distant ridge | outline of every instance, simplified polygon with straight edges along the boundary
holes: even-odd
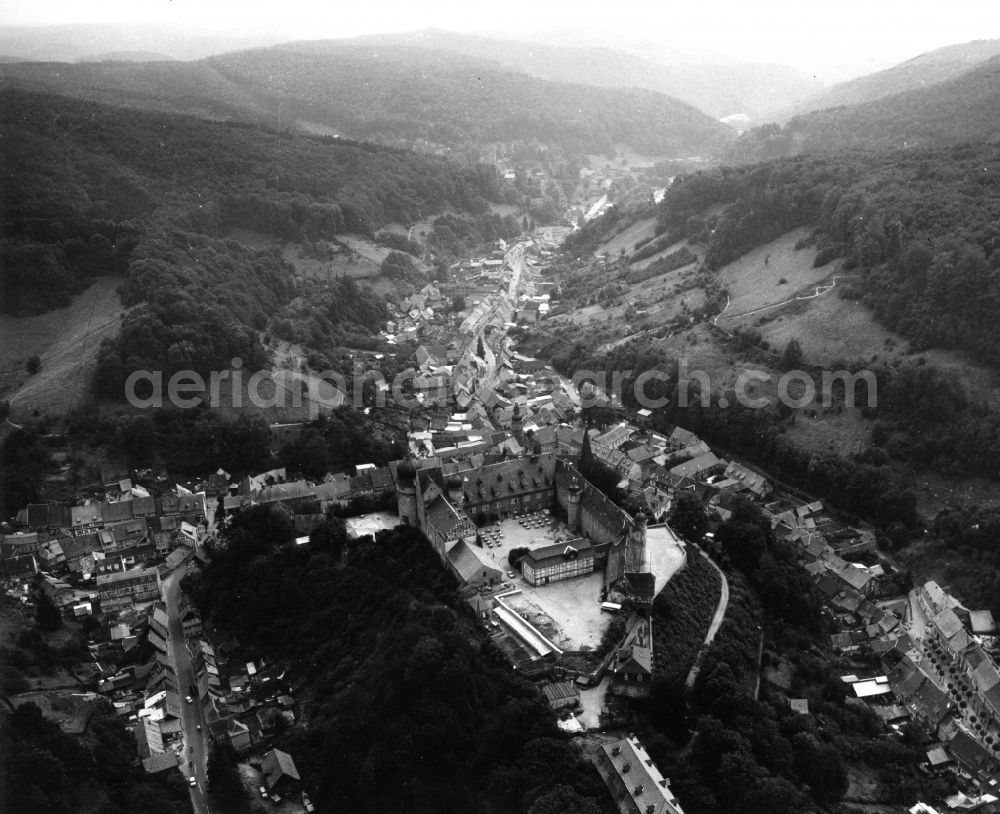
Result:
[[[761,120],[769,112],[785,107],[814,93],[821,85],[803,73],[781,65],[750,63],[727,65],[669,65],[617,49],[597,47],[568,47],[463,34],[437,29],[424,29],[410,32],[359,37],[353,41],[358,43],[438,49],[495,61],[506,67],[552,81],[579,83],[603,87],[636,87],[657,91],[689,103],[715,118],[743,113],[755,120]]]
[[[908,150],[945,146],[967,142],[1000,142],[1000,55],[946,81],[868,102],[818,111],[795,117],[784,126],[770,125],[750,131],[730,147],[723,159],[726,163],[747,163],[792,155],[848,149]]]
[[[279,113],[284,128],[323,126],[343,135],[403,148],[440,152],[472,150],[476,157],[487,145],[521,143],[567,155],[613,154],[621,144],[645,155],[668,157],[712,156],[735,137],[731,129],[684,102],[646,89],[615,89],[547,81],[513,71],[491,61],[454,52],[350,40],[291,42],[273,47],[232,52],[196,62],[143,62],[13,63],[0,66],[0,86],[52,92],[107,104],[193,115],[214,120],[240,120],[277,125]]]
[[[176,58],[162,53],[142,51],[115,51],[81,57],[79,61],[84,62],[100,62],[105,61],[128,62],[147,62],[176,61]]]
[[[900,93],[923,88],[952,79],[974,68],[984,62],[1000,54],[1000,39],[974,41],[945,47],[925,53],[885,70],[840,83],[800,102],[794,108],[794,113],[802,113],[840,106],[858,104],[876,100]]]

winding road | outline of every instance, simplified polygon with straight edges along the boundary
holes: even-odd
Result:
[[[702,661],[723,621],[729,600],[729,585],[725,574],[703,549],[698,547],[699,552],[712,566],[718,572],[721,582],[720,596],[717,607],[707,631],[702,645],[687,677],[685,685],[688,690],[692,689],[701,666]]]

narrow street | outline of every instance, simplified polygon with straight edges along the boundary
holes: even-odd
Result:
[[[163,585],[168,617],[168,655],[174,665],[178,683],[178,693],[181,698],[181,715],[184,744],[181,760],[181,768],[185,778],[195,777],[198,784],[190,789],[193,809],[197,814],[207,814],[211,811],[207,799],[207,779],[208,733],[198,698],[194,697],[192,703],[188,703],[183,699],[190,694],[190,686],[196,683],[190,656],[186,648],[181,620],[179,614],[179,603],[181,595],[180,582],[186,572],[183,568],[176,571],[164,580]]]

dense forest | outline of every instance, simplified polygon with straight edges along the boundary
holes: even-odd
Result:
[[[293,528],[288,517],[267,507],[256,507],[232,517],[209,567],[188,586],[207,617],[240,639],[248,654],[284,660],[305,704],[308,729],[290,732],[280,744],[292,754],[314,801],[324,810],[442,812],[485,810],[542,812],[568,810],[597,814],[592,799],[606,794],[599,777],[559,731],[535,688],[513,674],[505,660],[480,630],[467,606],[458,598],[455,582],[419,531],[402,527],[357,541],[347,541],[342,522],[334,518],[312,534],[310,546],[292,546]]]
[[[455,146],[524,140],[541,142],[566,154],[608,153],[620,142],[646,154],[680,156],[715,152],[733,137],[726,127],[686,103],[652,91],[555,83],[513,72],[481,60],[402,46],[380,48],[331,41],[311,43],[304,42],[211,57],[208,61],[223,77],[274,109],[280,99],[286,115],[326,124],[354,137],[407,145],[419,141]]]
[[[382,47],[350,41],[296,42],[271,48],[232,52],[197,62],[43,64],[17,63],[0,66],[0,79],[6,87],[54,91],[82,99],[163,112],[187,114],[215,120],[240,120],[294,128],[297,119],[326,126],[350,137],[400,146],[441,145],[455,149],[476,148],[499,142],[533,142],[565,154],[612,154],[615,144],[625,144],[640,152],[678,157],[716,153],[735,136],[731,130],[689,104],[657,92],[630,87],[602,88],[548,81],[517,72],[486,59],[395,44]]]
[[[996,147],[967,145],[944,149],[900,154],[850,153],[785,160],[751,167],[727,168],[681,177],[668,191],[660,207],[659,229],[679,239],[685,236],[706,244],[706,266],[715,270],[753,248],[798,227],[812,227],[819,252],[817,265],[843,256],[845,269],[859,275],[859,281],[846,288],[846,296],[862,297],[886,326],[911,338],[914,350],[934,346],[965,350],[992,366],[1000,365],[995,338],[995,316],[1000,297],[1000,151]],[[704,215],[710,206],[723,206],[717,215]]]
[[[768,521],[756,505],[748,501],[737,505],[732,517],[717,527],[713,555],[727,573],[730,595],[724,622],[702,662],[691,692],[685,693],[683,671],[664,671],[657,676],[652,697],[641,707],[641,734],[689,813],[730,812],[769,814],[831,810],[848,791],[850,768],[859,766],[873,779],[872,798],[897,804],[910,798],[930,799],[948,793],[947,783],[917,773],[923,754],[909,731],[902,740],[879,737],[884,725],[867,706],[851,705],[828,650],[815,642],[826,633],[818,591],[789,548],[775,538]],[[763,671],[769,663],[783,661],[790,675],[790,695],[808,700],[809,715],[791,710],[784,693],[771,688]]]
[[[5,787],[0,792],[0,804],[8,811],[20,814],[71,814],[85,810],[108,814],[130,814],[141,811],[150,814],[183,814],[191,809],[188,788],[177,770],[158,776],[147,775],[136,759],[135,740],[111,707],[102,700],[90,720],[86,735],[79,737],[64,733],[56,722],[46,718],[34,703],[22,703],[12,712],[4,712],[0,735],[0,753],[4,762]]]
[[[495,227],[476,221],[488,211],[487,199],[500,200],[501,182],[494,169],[342,140],[291,135],[244,124],[224,124],[84,103],[61,97],[7,90],[0,97],[0,130],[5,177],[4,259],[0,276],[4,312],[26,315],[64,304],[98,274],[124,274],[121,296],[127,309],[119,335],[101,350],[95,386],[102,396],[121,397],[123,380],[134,370],[222,370],[238,355],[249,371],[265,365],[259,334],[297,292],[289,268],[275,251],[253,249],[225,236],[234,226],[259,231],[283,240],[314,240],[349,231],[370,235],[387,222],[407,223],[434,211],[453,210],[470,213],[470,224],[456,237],[456,225],[430,237],[446,247]],[[360,286],[320,296],[326,312],[326,334],[352,321],[361,333],[370,333],[384,306],[380,303],[361,305],[369,296]]]

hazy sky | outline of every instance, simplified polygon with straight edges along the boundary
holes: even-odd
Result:
[[[993,0],[765,0],[602,0],[493,0],[414,0],[406,3],[393,0],[181,0],[0,0],[0,25],[44,25],[68,23],[170,23],[240,35],[311,39],[433,27],[565,44],[663,49],[689,62],[702,57],[706,61],[755,61],[788,64],[828,82],[877,70],[940,46],[978,39],[1000,38],[1000,5]]]

